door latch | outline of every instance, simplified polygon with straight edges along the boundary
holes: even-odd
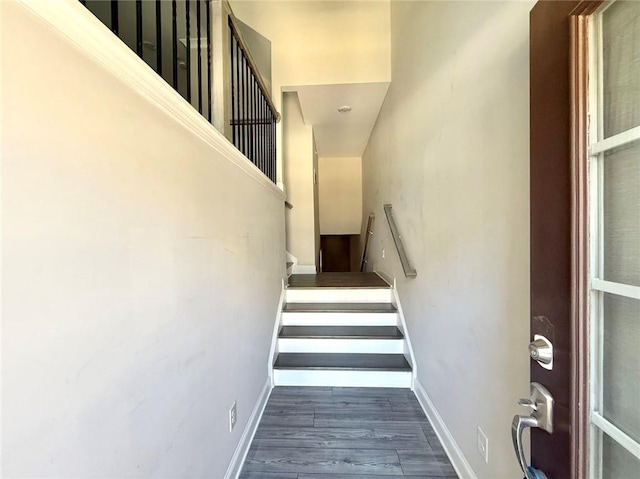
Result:
[[[553,370],[553,346],[550,340],[544,336],[539,334],[534,334],[534,340],[529,345],[529,352],[531,358],[538,362],[539,365],[545,369],[549,370]]]

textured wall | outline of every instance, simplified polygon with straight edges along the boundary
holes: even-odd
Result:
[[[363,158],[364,214],[377,213],[369,262],[398,278],[398,287],[419,367],[418,377],[478,477],[489,479],[520,477],[509,435],[512,415],[523,412],[515,400],[528,394],[529,250],[528,14],[533,2],[393,2],[392,7],[392,84]],[[405,280],[381,206],[390,202],[410,258],[419,273],[417,279]],[[476,426],[480,426],[489,438],[489,464],[485,464],[476,447]]]
[[[223,477],[250,414],[267,379],[268,354],[284,268],[284,211],[282,197],[259,183],[118,80],[14,2],[2,4],[2,285],[2,456],[4,477]],[[228,408],[237,399],[238,422],[233,434],[228,431]]]

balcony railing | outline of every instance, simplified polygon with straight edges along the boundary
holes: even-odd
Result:
[[[226,0],[79,0],[85,6],[167,82],[203,116],[220,131],[253,163],[272,181],[276,182],[276,123],[281,118],[273,104],[270,93],[237,26],[235,18]]]
[[[231,87],[231,131],[233,144],[255,163],[272,181],[276,182],[276,148],[275,125],[279,118],[278,114],[270,99],[262,77],[255,67],[248,50],[243,42],[239,31],[234,24],[233,17],[229,16],[230,67]]]

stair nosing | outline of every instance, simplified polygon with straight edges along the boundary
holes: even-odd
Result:
[[[373,340],[396,341],[403,341],[405,338],[401,330],[396,326],[304,326],[291,325],[287,326],[282,326],[279,331],[278,336],[279,339],[330,339],[353,340]],[[327,328],[336,329],[345,328],[365,330],[371,328],[394,328],[396,332],[396,335],[389,334],[383,335],[361,334],[345,334],[341,335],[337,334],[303,334],[293,335],[289,334],[283,335],[282,332],[285,328],[291,329],[296,328],[311,328],[320,329]]]
[[[367,313],[394,314],[398,313],[397,307],[391,303],[369,303],[365,302],[361,303],[320,303],[289,302],[284,304],[282,311],[284,313]],[[390,305],[391,307],[384,308],[380,306],[367,308],[363,305]],[[328,306],[324,308],[310,308],[309,305],[326,305]],[[288,309],[288,305],[296,305],[296,309]],[[350,308],[344,307],[347,305],[351,306],[356,305],[361,306],[360,308],[356,307]]]
[[[326,370],[349,371],[379,371],[402,372],[411,372],[412,368],[403,354],[372,354],[350,353],[280,353],[277,358],[273,366],[274,370]],[[396,358],[402,357],[404,360],[402,367],[394,367],[384,366],[380,367],[370,366],[357,366],[335,365],[277,365],[280,356],[291,354],[310,356],[317,355],[346,356],[358,356],[362,357],[366,355],[374,357],[377,356],[388,357],[392,356]]]

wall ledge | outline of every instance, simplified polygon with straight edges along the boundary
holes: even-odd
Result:
[[[477,476],[450,432],[421,383],[416,379],[414,382],[414,392],[420,404],[433,428],[458,476],[463,479],[477,479]]]
[[[261,419],[272,390],[272,380],[269,376],[257,400],[251,415],[248,420],[244,430],[225,474],[224,479],[237,479],[241,473],[243,465],[250,448],[252,442]]]
[[[100,66],[112,74],[196,136],[272,194],[285,201],[284,192],[272,182],[223,135],[152,69],[85,7],[76,0],[16,0],[19,4],[64,36],[78,49]]]

